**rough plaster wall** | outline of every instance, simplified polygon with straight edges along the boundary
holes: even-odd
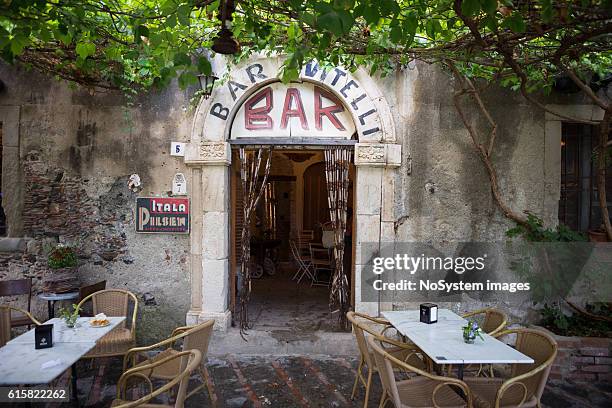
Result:
[[[452,98],[454,83],[446,73],[429,65],[419,64],[414,68],[399,72],[394,76],[381,79],[380,83],[395,115],[396,131],[402,147],[404,164],[397,172],[395,204],[396,242],[430,242],[449,255],[457,252],[456,242],[505,241],[505,231],[514,225],[500,213],[490,192],[490,183],[484,166],[474,150],[468,133],[455,109]],[[544,170],[544,113],[525,104],[521,98],[504,90],[493,88],[482,97],[499,126],[493,157],[503,196],[517,213],[529,210],[547,219],[556,218],[556,208],[543,208]],[[487,123],[473,104],[466,97],[464,108],[483,136],[488,135]],[[528,303],[503,305],[504,298],[487,303],[509,307],[516,317],[523,317]],[[479,307],[483,303],[465,298],[461,307],[465,309]],[[500,274],[510,273],[505,265],[501,265]],[[408,159],[410,155],[412,173],[408,174]],[[458,312],[459,304],[452,305]]]
[[[93,255],[101,251],[96,239],[87,241],[85,253],[92,252],[91,259],[83,259],[81,278],[87,283],[106,278],[110,285],[129,288],[138,294],[151,293],[157,305],[143,306],[142,323],[148,327],[143,341],[165,336],[173,325],[182,323],[189,303],[189,281],[186,257],[189,246],[188,236],[134,234],[133,222],[134,198],[125,187],[125,179],[132,173],[139,173],[145,188],[139,195],[165,196],[170,187],[172,175],[178,170],[189,176],[180,159],[168,156],[169,141],[187,141],[192,117],[188,106],[193,90],[181,91],[173,87],[161,93],[151,93],[136,102],[133,108],[127,109],[117,95],[91,94],[86,90],[70,88],[53,80],[0,65],[0,78],[7,83],[7,91],[0,96],[0,105],[21,105],[21,158],[34,151],[52,167],[64,169],[67,175],[81,179],[86,193],[104,214],[117,215],[111,224],[117,234],[126,243],[118,256],[99,259]],[[402,144],[403,164],[396,174],[395,214],[396,218],[396,241],[446,242],[503,240],[505,231],[513,224],[501,215],[491,196],[486,171],[475,153],[452,102],[453,83],[445,73],[431,66],[419,63],[414,69],[402,71],[377,81],[389,103],[394,117],[398,142]],[[530,210],[550,221],[556,219],[556,208],[544,208],[544,114],[508,91],[491,88],[484,98],[499,126],[494,158],[504,196],[515,211]],[[478,111],[466,101],[466,110],[481,130],[487,129]],[[575,98],[556,96],[556,103],[571,103]],[[409,176],[409,156],[412,171]]]
[[[88,202],[94,206],[89,215],[99,226],[92,228],[82,226],[83,233],[80,237],[46,228],[42,235],[78,245],[80,258],[79,274],[82,283],[88,284],[105,279],[108,287],[126,288],[136,293],[140,301],[139,323],[141,328],[138,332],[140,343],[148,343],[168,336],[173,327],[184,324],[185,315],[190,303],[190,289],[188,260],[189,236],[135,234],[134,229],[135,194],[127,189],[126,182],[130,174],[138,172],[143,182],[143,189],[138,196],[168,196],[174,172],[183,172],[188,178],[188,189],[192,184],[181,158],[169,157],[170,141],[188,141],[192,119],[189,103],[193,90],[183,91],[173,88],[160,93],[153,93],[135,101],[134,107],[127,109],[122,98],[112,94],[92,94],[80,88],[72,89],[66,85],[17,68],[0,65],[0,77],[8,87],[0,97],[0,105],[21,105],[20,152],[22,167],[30,155],[36,156],[48,168],[44,174],[51,176],[58,172],[81,186]],[[36,265],[45,264],[39,249],[35,254],[25,254],[21,257],[11,257],[12,274],[37,275],[26,258],[39,257]],[[34,309],[45,313],[46,304],[35,300]],[[43,212],[49,210],[49,203],[39,206]]]

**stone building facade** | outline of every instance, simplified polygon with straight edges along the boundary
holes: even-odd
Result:
[[[220,330],[229,327],[231,227],[230,168],[236,153],[232,149],[233,120],[247,99],[278,80],[281,58],[254,58],[229,70],[209,99],[193,100],[195,89],[180,90],[175,86],[141,95],[130,105],[118,94],[78,88],[14,66],[0,65],[0,77],[6,88],[0,95],[0,121],[2,125],[2,205],[7,216],[8,236],[0,239],[0,278],[35,277],[35,291],[40,291],[39,279],[46,269],[45,247],[59,241],[78,247],[80,281],[87,284],[106,279],[108,287],[127,288],[145,300],[140,316],[149,330],[141,335],[147,340],[162,338],[176,325],[214,317]],[[302,71],[300,79],[333,95],[342,103],[354,128],[355,179],[354,183],[355,309],[375,313],[390,306],[360,300],[359,277],[361,243],[409,242],[499,241],[513,224],[499,212],[491,196],[488,177],[455,110],[452,99],[455,85],[449,75],[433,65],[417,64],[383,78],[372,77],[361,69],[352,73],[339,67],[326,70],[309,63]],[[520,96],[502,88],[488,88],[483,97],[500,127],[493,156],[504,196],[515,211],[528,210],[542,217],[549,226],[557,222],[561,164],[561,120],[525,102]],[[190,235],[135,233],[135,201],[138,196],[169,197],[175,173],[185,173],[191,207]],[[599,119],[601,111],[578,96],[553,95],[543,102],[565,113],[588,119]],[[137,193],[126,187],[131,174],[139,174],[143,186]],[[170,155],[171,142],[186,143],[185,157]],[[487,128],[477,111],[466,105],[478,128]],[[45,305],[37,300],[34,308],[41,313]]]

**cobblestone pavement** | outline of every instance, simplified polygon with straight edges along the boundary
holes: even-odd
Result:
[[[223,358],[210,358],[207,366],[211,378],[214,406],[231,408],[248,407],[363,407],[363,389],[353,402],[350,398],[357,360],[352,358],[347,359],[318,357],[260,357],[228,356]],[[79,401],[83,407],[108,407],[115,396],[116,390],[115,384],[121,373],[121,359],[99,359],[93,365],[89,362],[80,362],[78,366],[78,377]],[[550,382],[542,400],[543,406],[558,408],[589,407],[610,407],[612,399],[612,384],[580,384]],[[213,406],[205,390],[203,390],[186,401],[186,407],[196,408]],[[369,407],[377,407],[381,389],[380,382],[376,377],[369,403]],[[48,404],[48,407],[56,408],[58,404]]]

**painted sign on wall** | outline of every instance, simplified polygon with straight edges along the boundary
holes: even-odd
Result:
[[[329,90],[312,83],[305,82],[288,84],[274,83],[263,88],[250,97],[243,103],[234,119],[231,132],[232,138],[263,137],[317,137],[324,138],[328,137],[350,139],[355,132],[355,128],[350,114],[341,101]]]
[[[142,197],[136,200],[136,232],[143,233],[166,233],[189,234],[189,200],[185,198]]]

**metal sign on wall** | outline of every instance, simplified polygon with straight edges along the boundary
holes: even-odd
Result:
[[[136,202],[136,232],[141,233],[164,233],[185,234],[189,234],[189,198],[183,198],[143,197],[139,197]]]

